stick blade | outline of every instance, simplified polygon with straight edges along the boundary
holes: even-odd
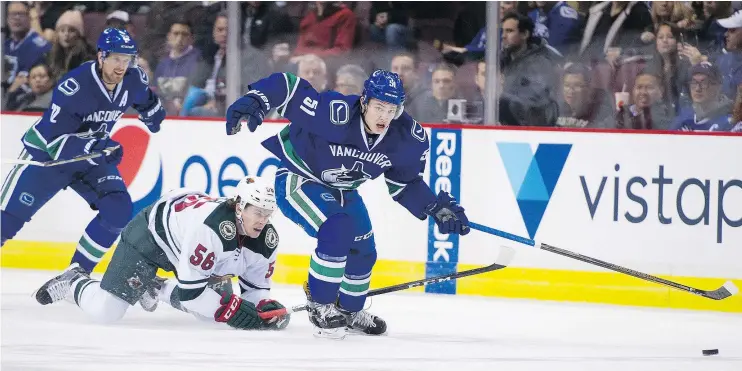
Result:
[[[727,281],[719,289],[712,291],[708,292],[706,296],[716,300],[722,300],[734,295],[738,294],[739,290],[735,284],[731,281]]]
[[[506,266],[510,264],[514,258],[515,254],[515,250],[511,247],[502,245],[495,261],[495,264],[503,266]]]

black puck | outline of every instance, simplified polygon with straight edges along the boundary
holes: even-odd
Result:
[[[718,349],[706,349],[701,351],[704,356],[716,355],[720,352],[719,351]]]

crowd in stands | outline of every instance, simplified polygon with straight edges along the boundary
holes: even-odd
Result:
[[[499,102],[499,116],[495,125],[544,126],[579,128],[742,132],[742,12],[736,2],[688,1],[499,2],[501,19],[487,19],[486,2],[240,2],[242,21],[239,31],[228,29],[226,2],[4,2],[2,90],[2,111],[42,111],[49,106],[55,82],[68,71],[96,57],[95,42],[106,26],[127,29],[140,46],[138,65],[144,69],[171,116],[223,117],[226,109],[226,85],[239,82],[241,91],[246,91],[249,83],[275,72],[291,72],[308,81],[317,91],[335,90],[345,94],[361,94],[364,80],[373,69],[384,68],[399,74],[406,90],[405,109],[420,122],[482,124],[485,99]],[[497,22],[500,30],[499,97],[484,97],[487,66],[485,60],[487,22]],[[226,81],[226,53],[240,53],[242,81]],[[241,49],[228,51],[227,32],[240,32]],[[268,117],[279,118],[276,111]]]

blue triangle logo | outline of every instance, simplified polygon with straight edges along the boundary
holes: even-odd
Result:
[[[567,159],[571,148],[571,144],[539,144],[534,155],[529,143],[502,142],[497,144],[505,169],[527,231],[532,240],[536,234],[539,226]]]

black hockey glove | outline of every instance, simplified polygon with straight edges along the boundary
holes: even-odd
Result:
[[[287,327],[290,321],[290,314],[285,314],[287,315],[274,317],[264,321],[264,329],[271,330],[281,330]],[[258,304],[256,308],[258,312],[262,313],[265,312],[281,309],[285,307],[277,301],[270,299],[262,299]]]
[[[246,119],[248,128],[253,133],[263,121],[265,116],[265,109],[263,103],[257,95],[253,93],[256,90],[252,90],[242,97],[238,99],[228,107],[226,115],[226,127],[227,135],[233,135],[237,133],[241,130],[241,121]]]
[[[237,329],[248,330],[259,329],[263,327],[263,322],[259,316],[255,307],[252,303],[246,301],[235,295],[229,295],[225,293],[220,300],[221,307],[216,311],[214,317],[217,322],[225,322],[230,326]]]
[[[441,190],[437,196],[437,200],[426,207],[425,213],[433,217],[441,234],[446,234],[453,233],[461,235],[465,235],[470,232],[469,221],[464,212],[464,208],[459,205],[456,200],[447,192]]]

